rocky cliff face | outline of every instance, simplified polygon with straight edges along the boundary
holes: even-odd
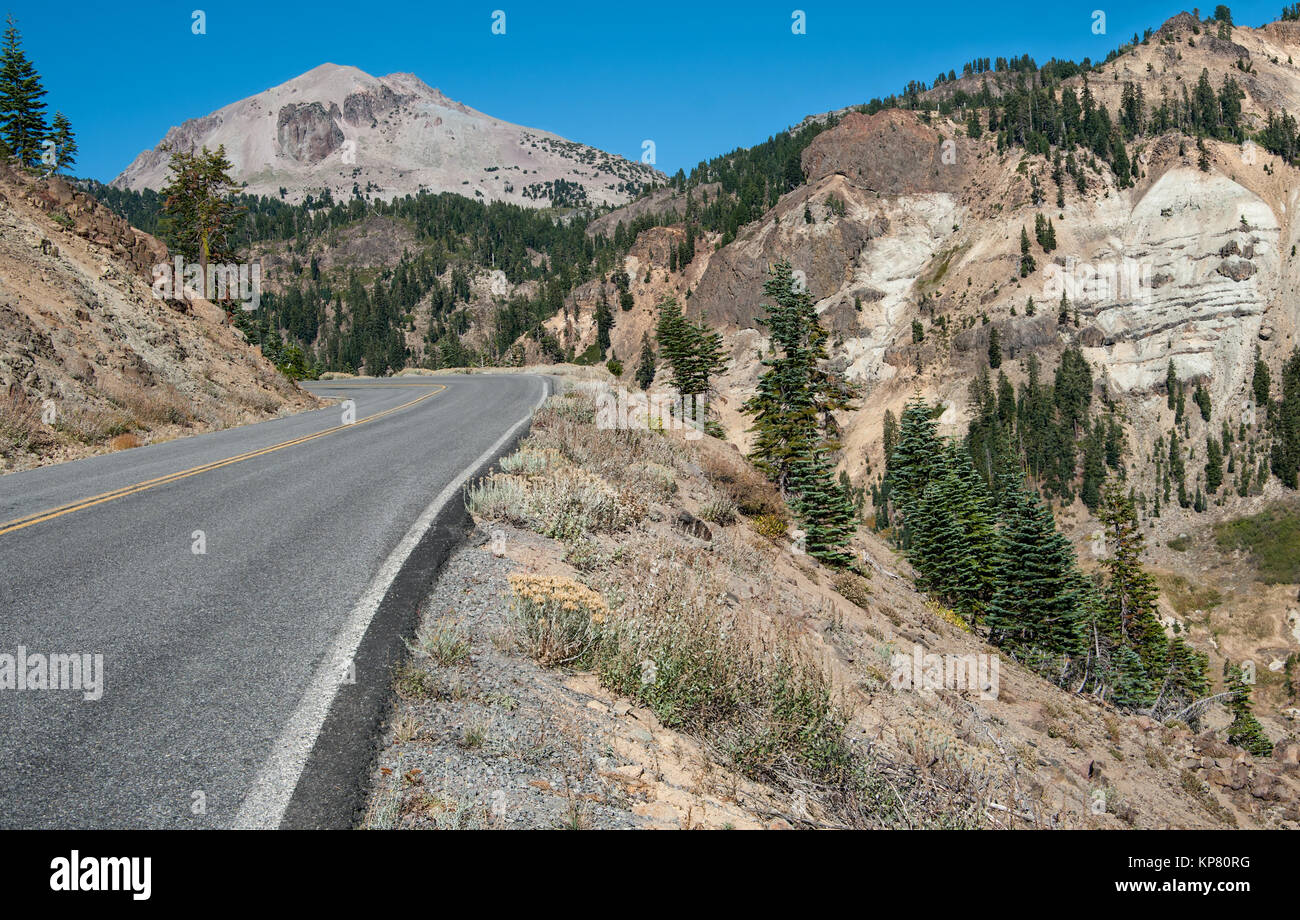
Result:
[[[328,113],[320,102],[304,105],[290,103],[281,108],[277,116],[277,130],[276,139],[280,154],[298,163],[315,165],[340,148],[344,140],[344,134],[335,120],[337,105]]]
[[[1183,380],[1204,382],[1215,404],[1249,412],[1249,380],[1257,348],[1274,363],[1294,347],[1298,320],[1291,254],[1298,233],[1292,222],[1300,173],[1257,147],[1210,142],[1210,170],[1197,169],[1195,142],[1172,134],[1133,143],[1139,181],[1123,190],[1105,168],[1090,174],[1082,195],[1069,188],[1064,207],[1055,207],[1050,162],[1017,149],[999,153],[990,134],[973,140],[957,120],[936,119],[929,125],[913,113],[889,110],[868,116],[853,111],[811,143],[802,158],[807,181],[725,247],[697,259],[689,309],[738,334],[758,332],[762,284],[771,262],[787,258],[806,281],[833,336],[833,352],[852,378],[883,396],[847,423],[877,423],[875,407],[917,387],[954,405],[953,421],[964,417],[966,383],[984,358],[990,328],[997,328],[1008,353],[1023,358],[1036,351],[1049,367],[1062,347],[1080,345],[1108,392],[1126,398],[1139,425],[1156,417],[1169,360]],[[1262,30],[1234,29],[1232,43],[1202,33],[1192,43],[1189,16],[1172,19],[1151,42],[1092,76],[1093,91],[1102,99],[1129,78],[1142,83],[1148,100],[1158,98],[1162,87],[1209,68],[1216,86],[1230,69],[1248,94],[1244,107],[1258,121],[1293,78],[1283,60],[1300,53],[1300,32],[1279,23]],[[1052,219],[1059,245],[1049,254],[1034,242],[1035,271],[1020,278],[1020,228],[1033,232],[1037,215]],[[927,327],[939,316],[947,322],[919,346],[912,342],[912,320],[920,318]],[[1079,322],[1054,323],[1063,292]],[[1176,68],[1146,70],[1146,58],[1166,59],[1174,46]],[[733,371],[742,393],[753,378],[740,361]],[[1234,65],[1245,55],[1256,63],[1248,75]],[[1035,181],[1042,189],[1043,203],[1033,204]],[[1039,315],[1025,313],[1031,297]]]
[[[333,198],[347,200],[356,192],[385,200],[422,191],[448,191],[489,201],[500,200],[531,206],[625,203],[646,183],[664,179],[653,168],[547,133],[500,121],[452,100],[409,73],[375,78],[355,68],[326,64],[281,85],[170,129],[159,146],[143,152],[113,183],[121,188],[160,188],[167,181],[169,156],[162,145],[178,149],[224,146],[234,166],[233,176],[253,194],[283,197],[293,203],[328,188]]]

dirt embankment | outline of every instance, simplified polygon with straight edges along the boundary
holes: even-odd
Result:
[[[961,689],[912,689],[896,679],[898,661],[915,653],[996,658],[998,652],[913,588],[908,566],[872,535],[861,533],[854,546],[864,574],[835,573],[796,551],[772,488],[727,443],[652,426],[611,431],[597,423],[598,384],[576,384],[541,409],[525,443],[467,495],[477,534],[450,562],[426,606],[410,659],[395,673],[395,699],[376,761],[366,826],[437,827],[1265,827],[1300,826],[1300,743],[1280,738],[1274,759],[1260,761],[1224,744],[1221,731],[1164,725],[1064,691],[1002,658],[994,681]]]
[[[58,177],[39,179],[0,166],[0,473],[213,429],[254,422],[314,406],[317,401],[281,375],[227,322],[223,310],[206,301],[166,301],[153,297],[151,267],[168,259],[166,246],[134,228]]]

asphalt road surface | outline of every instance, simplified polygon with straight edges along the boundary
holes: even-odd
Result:
[[[383,706],[392,662],[441,561],[464,530],[463,483],[489,465],[519,434],[548,389],[545,379],[518,375],[474,375],[310,383],[321,396],[354,401],[355,421],[345,417],[346,403],[282,419],[0,477],[0,827],[108,828],[333,827],[350,825],[361,799],[376,719]],[[75,683],[75,668],[62,654],[87,665],[78,689],[40,689],[42,664],[51,664],[45,682]]]

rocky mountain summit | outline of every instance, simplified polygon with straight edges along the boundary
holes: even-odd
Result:
[[[552,134],[498,120],[450,99],[412,74],[398,73],[376,78],[354,67],[324,64],[292,80],[170,129],[159,145],[141,153],[113,183],[127,189],[161,188],[167,178],[169,157],[164,145],[177,149],[224,146],[234,166],[233,176],[249,193],[278,197],[294,203],[327,190],[335,200],[347,200],[355,194],[386,200],[422,191],[453,192],[487,201],[505,201],[534,207],[621,204],[634,197],[643,185],[664,178],[652,168]]]

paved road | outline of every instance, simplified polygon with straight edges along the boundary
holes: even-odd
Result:
[[[350,821],[400,630],[410,628],[418,601],[464,521],[460,483],[504,448],[545,394],[546,382],[533,376],[471,376],[312,383],[320,395],[355,401],[355,424],[343,425],[343,405],[249,426],[0,477],[0,542],[0,827],[115,827],[337,826]],[[67,689],[6,689],[5,656],[17,657],[19,645],[37,656],[68,654],[103,657],[102,694]]]

